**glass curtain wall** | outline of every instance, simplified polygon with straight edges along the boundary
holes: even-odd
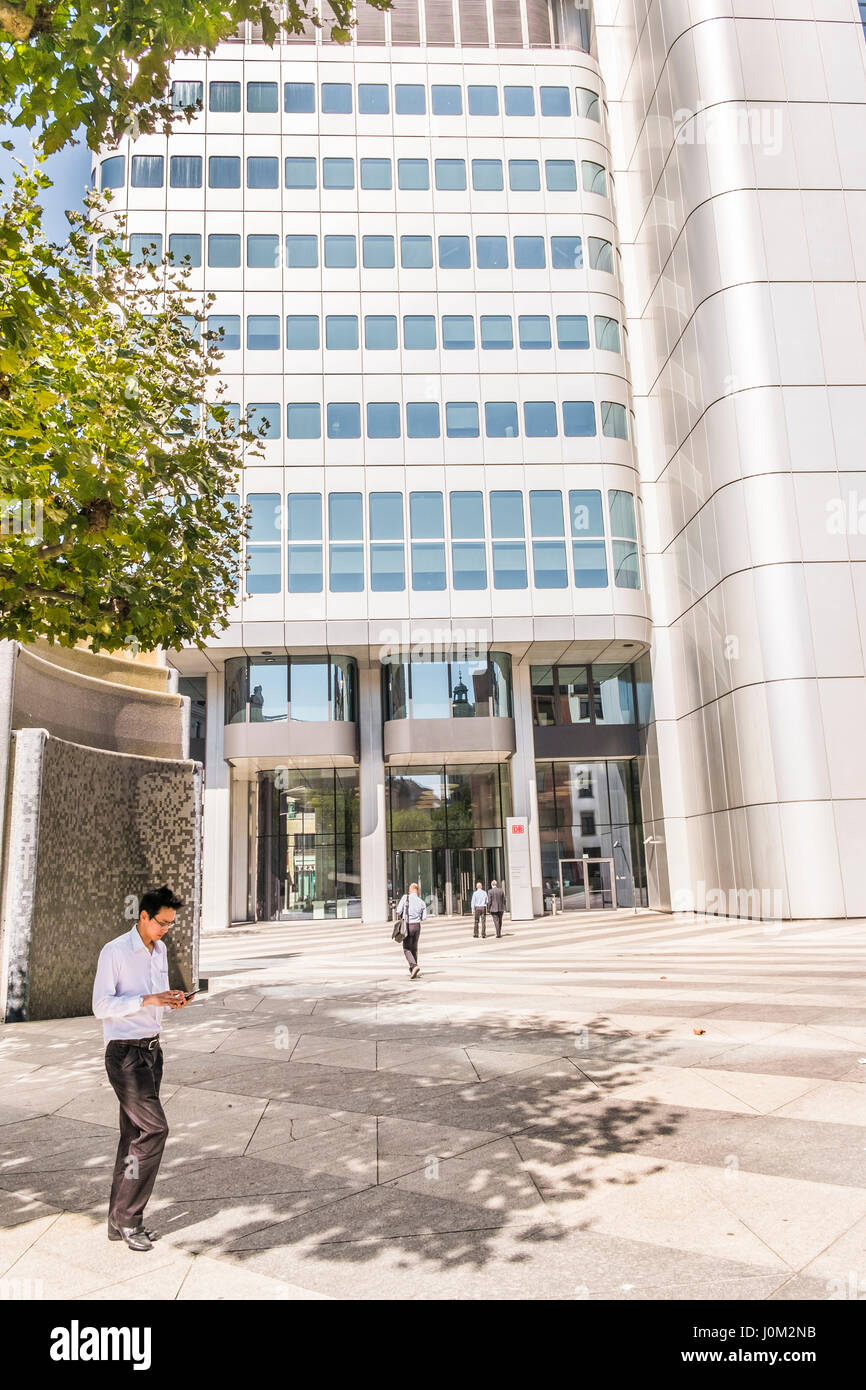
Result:
[[[560,860],[573,864],[587,856],[592,860],[612,860],[617,907],[633,907],[636,891],[638,904],[647,905],[646,879],[637,762],[632,759],[617,760],[536,762],[536,774],[544,892],[546,908],[551,897],[560,897]]]
[[[358,769],[280,769],[258,773],[257,914],[259,920],[307,920],[361,917]]]
[[[386,719],[431,719],[481,717],[512,717],[511,678],[511,658],[507,653],[491,652],[481,657],[469,656],[448,661],[429,661],[391,662],[383,666]]]

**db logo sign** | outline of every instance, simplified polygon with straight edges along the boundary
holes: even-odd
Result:
[[[525,826],[518,824],[516,825],[512,825],[511,830],[511,834],[521,834],[521,835],[525,833]]]

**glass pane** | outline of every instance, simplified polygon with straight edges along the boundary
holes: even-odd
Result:
[[[532,236],[514,236],[514,259],[516,268],[537,269],[543,269],[546,265],[544,237]]]
[[[247,236],[247,266],[251,268],[277,268],[279,264],[279,239],[277,235],[258,234]]]
[[[513,537],[524,537],[523,502],[522,494],[518,491],[495,491],[490,493],[491,533],[494,538]]]
[[[278,494],[249,494],[246,499],[251,511],[248,540],[250,544],[257,542],[268,542],[280,537],[280,499]]]
[[[555,437],[557,433],[557,423],[556,406],[554,402],[524,402],[524,429],[527,437]]]
[[[635,590],[640,589],[640,580],[637,547],[635,543],[626,541],[614,540],[612,544],[614,577],[615,586]]]
[[[289,493],[288,498],[288,537],[290,541],[316,541],[322,539],[322,516],[321,495],[317,493]]]
[[[451,350],[469,350],[475,347],[475,334],[474,319],[470,316],[462,316],[444,315],[442,319],[442,338],[443,348]]]
[[[559,348],[567,350],[580,350],[589,348],[589,341],[588,320],[587,316],[559,315],[556,320],[557,326],[557,339]]]
[[[509,116],[534,116],[535,110],[534,92],[531,86],[506,86],[504,90],[505,100],[505,114]]]
[[[331,157],[322,159],[323,187],[327,189],[354,189],[354,163],[352,159]]]
[[[364,587],[363,556],[363,547],[359,545],[331,545],[330,550],[330,564],[329,587],[332,592],[362,592]]]
[[[587,667],[581,666],[559,666],[558,671],[560,697],[559,702],[559,723],[576,725],[590,722],[591,718]]]
[[[572,489],[569,493],[569,502],[572,536],[581,538],[600,537],[604,535],[601,496],[601,491],[592,489],[582,490]]]
[[[247,320],[247,349],[252,350],[275,350],[280,348],[280,327],[279,318],[275,315],[250,315]]]
[[[558,490],[531,490],[530,497],[531,534],[535,537],[564,537],[564,527],[562,503],[562,493]]]
[[[426,115],[426,88],[420,84],[395,84],[395,110],[397,114],[414,115]]]
[[[304,721],[328,721],[330,712],[329,693],[329,663],[319,658],[308,659],[293,657],[290,664],[289,681],[292,719]]]
[[[440,591],[446,588],[445,561],[445,548],[443,543],[429,544],[413,544],[410,549],[412,568],[412,588],[417,591]]]
[[[615,402],[602,401],[601,406],[602,425],[603,435],[611,438],[628,439],[626,410],[624,406]]]
[[[613,250],[612,245],[609,241],[595,237],[589,237],[589,262],[590,268],[606,272],[613,273]]]
[[[594,403],[590,401],[562,402],[563,422],[563,429],[566,437],[590,437],[596,435],[595,410]]]
[[[481,315],[481,347],[488,350],[509,350],[513,348],[513,333],[512,320],[510,316],[503,316]]]
[[[593,161],[581,161],[582,186],[584,190],[605,197],[607,196],[606,176],[604,167]]]
[[[533,541],[533,569],[535,587],[542,589],[559,589],[568,587],[568,579],[565,541]]]
[[[201,236],[197,234],[186,234],[174,233],[169,236],[169,252],[175,264],[187,263],[192,268],[201,267],[202,248]]]
[[[412,661],[410,670],[412,718],[449,718],[451,713],[450,700],[449,668],[447,662],[434,662]]]
[[[479,412],[477,402],[448,402],[445,407],[446,419],[446,436],[452,438],[475,438],[479,436]]]
[[[290,403],[287,407],[287,437],[291,439],[319,439],[321,435],[321,406],[317,403]]]
[[[315,158],[305,157],[287,157],[284,162],[284,169],[285,187],[290,188],[313,189],[317,188],[317,167]]]
[[[225,664],[225,724],[246,723],[246,707],[248,696],[248,663],[246,657],[228,659]]]
[[[538,350],[551,349],[551,333],[550,320],[547,315],[520,315],[518,319],[519,339],[520,348],[524,350]]]
[[[401,236],[401,267],[406,268],[432,268],[432,236]]]
[[[440,411],[438,402],[409,402],[406,406],[406,412],[407,434],[408,438],[440,438]]]
[[[403,540],[403,494],[398,492],[370,493],[369,500],[370,539],[374,541],[391,540]]]
[[[259,546],[248,548],[247,554],[249,563],[246,579],[248,595],[279,593],[281,588],[280,575],[280,546]]]
[[[435,185],[438,190],[454,190],[461,191],[466,189],[466,168],[464,159],[435,159]]]
[[[402,592],[405,588],[404,548],[402,544],[373,544],[370,548],[371,578],[371,590],[375,592]]]
[[[313,83],[304,83],[286,82],[284,86],[284,108],[287,113],[311,113],[315,111],[315,89]]]
[[[325,320],[326,328],[325,343],[328,350],[356,350],[359,345],[359,333],[357,316],[342,316],[328,315]]]
[[[574,541],[572,546],[575,577],[575,583],[578,588],[600,588],[607,587],[608,580],[604,541]]]
[[[276,189],[279,185],[278,157],[262,156],[248,156],[247,161],[247,188],[252,189]]]
[[[288,658],[260,657],[250,660],[249,677],[249,722],[269,722],[288,719]]]
[[[347,83],[322,83],[321,92],[321,113],[326,114],[352,114],[352,86]]]
[[[602,350],[620,352],[619,326],[617,320],[606,316],[596,316],[594,320],[596,347]]]
[[[450,495],[450,509],[451,531],[452,539],[476,539],[483,538],[485,533],[484,528],[483,497],[481,491],[453,491]]]
[[[115,156],[102,161],[100,168],[100,190],[123,188],[125,181],[125,156]]]
[[[404,347],[408,350],[431,350],[436,348],[436,322],[434,316],[404,316],[403,321],[403,331]]]
[[[132,233],[129,238],[129,248],[132,265],[148,264],[153,265],[162,260],[162,235],[158,233]]]
[[[633,495],[626,491],[611,489],[608,493],[609,512],[612,535],[637,540]]]
[[[535,725],[545,727],[555,725],[555,695],[553,666],[531,666],[530,670],[533,719]]]
[[[162,155],[145,155],[141,156],[133,156],[131,163],[131,183],[133,187],[141,187],[162,188],[164,180],[164,161]]]
[[[172,187],[197,188],[202,187],[202,157],[198,155],[183,155],[181,156],[172,156],[170,162],[170,183]]]
[[[549,191],[576,191],[577,186],[575,164],[573,160],[557,160],[547,159],[545,163],[546,186]]]
[[[318,350],[320,344],[319,327],[319,320],[317,316],[311,315],[298,316],[294,315],[286,318],[286,348],[293,351],[302,350]]]
[[[442,492],[411,492],[410,497],[410,533],[413,539],[438,539],[444,537],[444,513]]]
[[[381,316],[369,315],[364,319],[365,335],[365,347],[369,350],[394,350],[398,349],[397,324],[396,316],[386,315]]]
[[[361,189],[390,189],[392,185],[391,160],[387,158],[362,158],[360,162]]]
[[[366,414],[367,434],[369,438],[395,439],[400,437],[401,432],[400,411],[399,403],[393,402],[368,402],[366,406]]]
[[[476,236],[476,261],[478,268],[507,268],[508,264],[507,239],[503,236]]]
[[[498,89],[494,85],[469,85],[468,90],[468,109],[470,115],[489,116],[497,116],[499,111]]]
[[[473,189],[483,191],[499,191],[503,189],[503,173],[501,160],[489,159],[472,159],[472,183]]]
[[[239,350],[241,346],[240,331],[240,317],[236,315],[209,315],[207,321],[207,332],[218,335],[214,344],[222,351]]]
[[[525,543],[520,542],[493,541],[493,557],[494,589],[523,589],[527,587]]]
[[[432,110],[434,115],[462,115],[462,90],[460,86],[452,85],[438,85],[434,84],[431,89],[432,97]]]
[[[288,589],[290,593],[321,593],[323,586],[322,545],[288,545]]]
[[[443,269],[464,269],[470,267],[469,236],[439,236],[438,243],[439,266]]]
[[[551,241],[551,264],[553,269],[565,269],[570,270],[581,269],[583,264],[582,253],[582,242],[580,236],[552,236]]]
[[[280,437],[281,415],[281,406],[277,403],[268,403],[254,402],[247,405],[247,413],[251,430],[262,438],[274,439]]]
[[[508,164],[509,172],[509,186],[512,191],[540,191],[540,177],[538,161],[534,160],[509,160]]]
[[[361,540],[363,536],[363,518],[362,497],[361,493],[341,493],[331,492],[329,496],[329,533],[331,541],[346,541]]]
[[[215,189],[229,189],[240,188],[241,180],[240,158],[236,156],[210,156],[208,162],[208,179],[209,187]]]
[[[429,189],[429,167],[427,159],[412,159],[406,158],[397,160],[398,174],[398,188],[402,190],[424,190]]]
[[[592,90],[578,87],[576,93],[577,114],[584,119],[590,119],[600,123],[599,95]]]
[[[452,558],[453,586],[455,590],[484,590],[487,586],[486,559],[484,542],[452,542]]]
[[[540,90],[541,100],[541,112],[543,116],[562,117],[571,117],[571,106],[569,88],[560,86],[542,86]]]
[[[634,692],[632,680],[632,668],[630,664],[621,665],[593,663],[592,674],[594,688],[595,716],[596,723],[624,725],[635,724]]]
[[[485,415],[485,432],[488,437],[505,437],[514,438],[518,436],[517,406],[515,402],[487,402],[484,407]]]
[[[278,90],[276,82],[247,82],[247,111],[253,113],[275,113],[278,109]]]
[[[208,239],[208,266],[214,268],[236,268],[240,266],[240,260],[241,240],[239,235],[233,234],[209,234]]]
[[[362,247],[363,265],[367,268],[393,268],[395,263],[394,240],[393,236],[365,235],[362,239]]]
[[[387,84],[359,83],[358,92],[358,114],[389,115],[389,90]]]
[[[240,111],[241,105],[240,83],[235,81],[214,81],[209,84],[209,109],[216,113],[235,113]]]

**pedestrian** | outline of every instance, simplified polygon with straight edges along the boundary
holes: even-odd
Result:
[[[488,896],[488,907],[494,923],[497,938],[501,937],[502,918],[506,903],[504,890],[498,884],[496,880],[492,880]]]
[[[473,912],[473,935],[476,939],[479,934],[479,925],[480,923],[482,939],[486,936],[486,914],[488,902],[488,896],[480,880],[478,881],[471,900],[471,908]]]
[[[106,1072],[120,1103],[120,1133],[109,1203],[108,1239],[122,1240],[134,1251],[149,1251],[157,1234],[144,1228],[144,1209],[154,1187],[169,1129],[159,1096],[163,1067],[160,1030],[164,1010],[183,1008],[190,1000],[185,991],[168,989],[167,953],[162,938],[174,923],[176,911],[185,904],[166,885],[141,896],[138,919],[131,930],[107,942],[99,956],[92,994],[93,1014],[103,1020]]]
[[[426,916],[426,905],[419,893],[419,884],[411,883],[408,894],[404,893],[397,906],[397,917],[403,917],[407,931],[403,941],[404,954],[409,965],[410,979],[416,979],[420,973],[418,961],[419,952],[418,947],[421,925]]]

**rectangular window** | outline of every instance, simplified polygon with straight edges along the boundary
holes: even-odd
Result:
[[[318,351],[320,344],[319,319],[317,315],[291,315],[286,317],[286,349],[290,351]]]
[[[322,160],[322,168],[323,188],[330,189],[350,190],[354,188],[354,162],[351,158],[339,157],[327,157]]]
[[[485,116],[499,116],[499,103],[497,87],[492,85],[468,85],[468,111],[470,115]]]
[[[488,438],[518,438],[518,427],[517,406],[515,402],[505,402],[486,402],[484,407],[485,417],[485,433]]]
[[[396,316],[386,315],[366,315],[364,321],[364,345],[367,350],[398,350],[397,324]]]
[[[279,267],[279,238],[277,234],[252,234],[247,236],[247,266],[251,268],[258,268],[273,269]]]
[[[295,593],[321,593],[323,584],[322,545],[322,512],[321,495],[317,493],[289,493],[288,498],[288,591]]]
[[[202,249],[201,234],[187,233],[174,233],[169,236],[169,253],[176,265],[187,264],[193,268],[201,267]]]
[[[583,119],[589,119],[600,123],[599,95],[590,89],[578,87],[575,91],[576,103],[576,114]]]
[[[581,269],[583,265],[582,252],[582,244],[580,236],[552,236],[551,241],[551,263],[552,269],[561,269],[572,270]]]
[[[359,544],[353,545],[331,545],[329,549],[329,590],[335,593],[362,592],[364,587],[363,554],[363,546]]]
[[[431,269],[433,264],[431,236],[401,236],[401,267],[406,268],[418,268]]]
[[[247,541],[247,554],[249,565],[246,578],[248,595],[280,593],[280,500],[278,494],[248,494],[246,500],[250,510],[249,534]]]
[[[360,404],[353,402],[336,402],[327,404],[327,437],[333,439],[356,439],[361,437]]]
[[[174,188],[202,188],[202,157],[198,155],[173,155],[170,160],[170,186]]]
[[[463,106],[462,101],[462,91],[459,85],[438,85],[434,84],[431,89],[432,103],[432,110],[434,115],[445,116],[457,116],[462,115]]]
[[[631,725],[635,723],[635,707],[631,665],[593,663],[591,671],[593,689],[594,723],[599,724]]]
[[[612,535],[637,541],[637,534],[633,494],[620,490],[610,490],[608,494],[609,515]]]
[[[472,183],[473,189],[483,191],[499,191],[503,189],[503,178],[502,161],[495,159],[472,159]]]
[[[162,261],[162,233],[132,233],[129,237],[129,248],[132,265],[148,264],[153,265]]]
[[[290,403],[287,407],[287,438],[292,439],[310,440],[321,438],[321,406],[317,403]]]
[[[456,191],[466,190],[466,170],[465,159],[436,159],[434,163],[435,177],[435,186],[437,190]]]
[[[551,438],[557,436],[557,415],[555,402],[545,401],[538,402],[525,402],[523,407],[524,417],[524,432],[527,437],[542,438]]]
[[[278,112],[278,88],[276,82],[251,82],[247,83],[247,112],[254,113],[270,114]]]
[[[608,583],[604,539],[601,494],[597,489],[585,490],[570,490],[569,495],[569,505],[575,585],[579,588],[605,588]]]
[[[562,192],[573,192],[577,189],[575,164],[573,160],[549,160],[545,160],[545,168],[546,186],[549,191]]]
[[[371,541],[402,541],[404,536],[403,527],[403,494],[399,492],[370,493],[369,500],[369,533]]]
[[[241,108],[241,96],[240,83],[236,81],[214,81],[209,84],[209,108],[212,113],[238,113]]]
[[[469,350],[475,348],[475,334],[474,319],[470,316],[445,315],[442,319],[442,344],[444,349],[451,350]]]
[[[360,174],[361,188],[368,190],[387,190],[392,188],[392,179],[391,160],[387,158],[362,158],[360,162]]]
[[[217,335],[215,344],[221,351],[228,351],[239,350],[241,346],[240,315],[209,315],[207,319],[207,332]]]
[[[590,236],[588,239],[589,263],[590,268],[610,273],[614,272],[612,243],[604,239]]]
[[[323,83],[321,89],[321,98],[320,109],[323,114],[352,114],[352,88],[350,84],[344,83]]]
[[[408,115],[426,115],[426,88],[420,84],[395,84],[395,110],[397,114]]]
[[[366,430],[368,438],[375,439],[395,439],[400,438],[401,431],[400,424],[400,407],[398,402],[368,402],[366,406]]]
[[[518,317],[519,345],[522,350],[543,350],[552,348],[550,318],[546,315],[522,315]]]
[[[583,315],[558,315],[556,320],[557,328],[557,341],[559,349],[568,350],[584,350],[589,348],[588,317]]]
[[[365,268],[393,268],[395,264],[394,236],[376,235],[365,235],[362,239],[362,260]]]
[[[212,268],[235,268],[240,266],[241,260],[241,240],[239,234],[209,234],[208,239],[208,266]]]
[[[525,589],[527,585],[526,554],[522,494],[518,491],[495,491],[490,494],[491,533],[493,540],[493,572],[495,589]]]
[[[513,159],[508,161],[509,177],[509,186],[512,191],[540,191],[540,180],[539,165],[537,160],[517,160]]]
[[[593,161],[581,161],[582,189],[606,198],[607,195],[606,173],[604,167]]]
[[[329,585],[332,592],[361,592],[364,586],[363,563],[363,497],[360,493],[330,493],[329,498]]]
[[[595,407],[592,401],[567,401],[562,403],[563,421],[563,429],[565,437],[592,437],[596,435]]]
[[[221,400],[209,407],[206,423],[206,429],[210,432],[226,427],[232,437],[236,436],[239,428],[240,418],[240,404]],[[218,410],[221,415],[216,415]]]
[[[360,83],[358,89],[358,114],[383,115],[389,115],[389,91],[388,86],[384,84]]]
[[[411,439],[440,437],[440,410],[438,402],[410,402],[406,404],[406,423],[407,437]]]
[[[402,190],[429,190],[429,165],[427,159],[407,158],[397,160],[398,178],[398,188]]]
[[[152,188],[162,188],[164,181],[164,159],[162,155],[134,155],[131,161],[131,187]]]
[[[247,349],[256,351],[261,350],[278,350],[280,346],[280,323],[278,315],[250,315],[247,319]]]
[[[470,249],[468,236],[439,236],[438,245],[439,267],[443,269],[466,269],[470,267]]]
[[[247,189],[276,189],[279,185],[278,157],[274,156],[248,156],[247,161]]]
[[[403,592],[405,588],[405,564],[404,547],[402,543],[376,543],[370,545],[370,583],[372,592]]]
[[[628,438],[626,408],[617,402],[601,401],[602,432],[604,436],[626,440]]]
[[[545,245],[543,237],[537,236],[515,236],[513,240],[514,244],[514,260],[515,268],[522,269],[546,269]]]
[[[359,346],[358,316],[350,315],[328,315],[325,320],[326,329],[325,342],[327,350],[357,350]]]
[[[301,83],[285,82],[284,87],[284,110],[288,113],[306,114],[315,112],[315,88],[313,83]]]
[[[208,186],[212,189],[230,189],[241,188],[241,167],[240,156],[210,156],[208,162]]]
[[[353,235],[326,235],[324,239],[324,264],[326,268],[355,268],[357,264],[357,255],[356,240]]]
[[[318,264],[318,241],[316,235],[288,235],[285,240],[286,268],[316,268]]]
[[[281,431],[281,407],[279,403],[248,402],[246,411],[249,423],[250,429],[262,439],[279,439]]]
[[[317,171],[315,158],[309,157],[287,157],[284,162],[284,170],[285,184],[286,188],[315,189],[317,185]]]
[[[171,85],[171,103],[172,109],[177,111],[189,108],[203,109],[203,82],[194,80],[192,81],[174,81]]]
[[[621,351],[620,343],[619,326],[617,320],[606,316],[595,316],[594,320],[596,348],[603,350],[612,351],[617,353]]]
[[[479,269],[499,269],[508,267],[508,261],[507,238],[503,236],[476,236],[476,264]]]
[[[115,189],[124,187],[125,179],[125,156],[114,156],[102,161],[100,167],[100,190],[106,190]]]
[[[455,491],[450,494],[450,516],[451,522],[453,587],[462,590],[484,590],[487,586],[483,501],[481,492]]]
[[[410,529],[411,541],[410,550],[412,570],[412,588],[416,591],[440,591],[446,588],[443,496],[438,492],[411,492],[410,497]]]
[[[562,498],[560,490],[532,490],[530,494],[530,518],[531,524],[534,585],[540,589],[568,588],[568,579]]]
[[[403,345],[406,350],[436,350],[436,319],[432,316],[409,315],[403,317]]]
[[[571,106],[569,88],[561,86],[542,86],[540,90],[542,116],[559,117],[571,117]]]
[[[482,315],[480,322],[481,345],[484,350],[509,350],[513,348],[513,335],[512,320],[510,316],[502,316]]]
[[[535,105],[533,88],[528,86],[506,86],[504,90],[505,102],[505,115],[513,116],[531,117],[535,115]]]
[[[450,438],[477,438],[479,434],[479,412],[477,402],[469,401],[447,402],[445,407],[446,423],[446,436]]]

